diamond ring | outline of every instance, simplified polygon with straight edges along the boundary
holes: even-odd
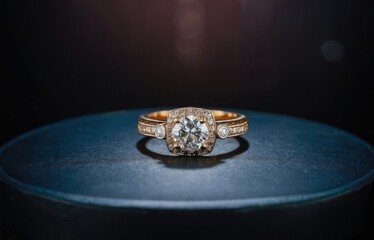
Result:
[[[186,107],[171,110],[159,111],[141,115],[138,120],[138,129],[139,133],[146,136],[155,137],[159,139],[166,139],[167,146],[170,152],[177,155],[194,156],[199,156],[208,154],[213,151],[215,141],[217,137],[223,139],[229,137],[235,137],[245,134],[248,130],[248,118],[242,114],[217,110],[210,110],[192,107]]]

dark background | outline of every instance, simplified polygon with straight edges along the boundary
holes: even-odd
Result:
[[[1,15],[0,76],[0,108],[1,116],[0,145],[23,132],[59,120],[84,114],[141,107],[177,106],[224,107],[243,108],[292,115],[324,122],[349,131],[374,144],[373,109],[373,78],[370,29],[372,25],[368,1],[344,0],[266,0],[241,0],[141,1],[137,0],[117,1],[68,0],[64,1],[46,0],[33,1],[27,0],[14,1],[2,0],[0,10]]]

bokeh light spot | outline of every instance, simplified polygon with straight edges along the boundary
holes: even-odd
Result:
[[[326,60],[330,62],[335,62],[333,63],[340,61],[344,56],[345,52],[344,45],[335,40],[329,40],[325,42],[324,42],[321,47],[321,52],[323,56]]]

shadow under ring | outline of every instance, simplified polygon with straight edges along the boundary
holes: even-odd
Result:
[[[137,142],[136,146],[139,151],[143,154],[148,156],[154,159],[158,160],[166,166],[172,168],[194,169],[197,168],[205,168],[212,167],[218,164],[223,163],[223,160],[231,159],[235,156],[247,151],[250,145],[248,141],[242,137],[231,138],[236,140],[240,144],[236,148],[228,152],[215,155],[197,156],[193,156],[167,155],[158,153],[153,151],[147,147],[147,142],[154,138],[148,137],[144,137]]]

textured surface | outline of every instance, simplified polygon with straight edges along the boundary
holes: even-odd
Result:
[[[3,146],[0,153],[0,177],[10,185],[22,190],[50,198],[87,204],[144,208],[199,209],[254,207],[282,204],[299,203],[333,197],[355,189],[370,181],[373,177],[374,159],[371,147],[357,138],[340,130],[321,124],[289,117],[238,110],[250,117],[250,130],[244,137],[236,139],[217,140],[214,151],[205,157],[177,157],[170,155],[164,140],[144,138],[137,133],[137,116],[156,109],[135,110],[86,116],[57,123],[28,133]]]

